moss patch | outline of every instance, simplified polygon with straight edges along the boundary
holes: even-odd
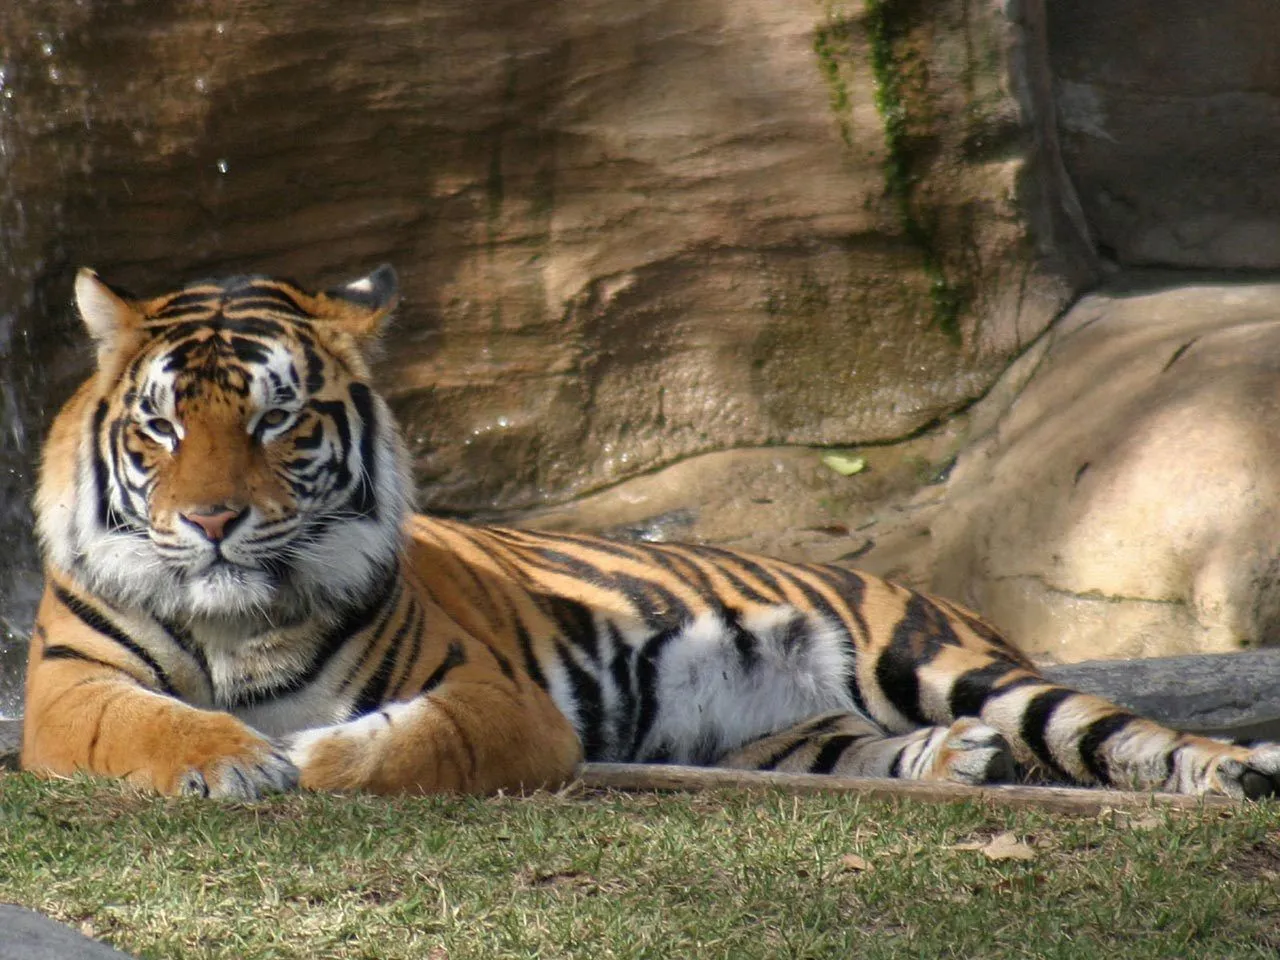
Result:
[[[923,270],[929,282],[932,321],[955,346],[960,344],[960,322],[970,299],[965,286],[947,274],[934,215],[918,195],[922,172],[929,158],[930,132],[934,124],[927,65],[912,32],[924,19],[917,0],[867,0],[860,25],[828,3],[825,22],[814,29],[814,48],[819,67],[830,92],[830,103],[845,144],[852,146],[850,94],[839,65],[851,55],[853,30],[863,29],[868,40],[870,65],[875,82],[874,101],[882,120],[886,149],[884,168],[886,189],[895,206],[905,236],[921,253]]]

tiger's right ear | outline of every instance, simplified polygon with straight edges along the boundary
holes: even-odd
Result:
[[[83,268],[78,271],[74,286],[76,304],[81,317],[98,347],[99,360],[109,352],[123,345],[134,337],[141,324],[142,317],[133,303],[102,280],[95,271],[89,268]]]

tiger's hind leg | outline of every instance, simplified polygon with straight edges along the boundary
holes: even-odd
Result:
[[[788,730],[759,739],[719,759],[715,766],[772,771],[918,780],[942,780],[968,784],[1008,781],[1016,770],[1009,745],[998,731],[973,718],[962,718],[948,726],[925,727],[902,735],[889,735],[872,722],[854,713],[834,712],[809,720]]]
[[[1239,745],[1179,731],[1146,719],[1104,699],[1052,683],[1032,667],[1010,657],[993,644],[987,649],[945,645],[921,665],[910,665],[911,684],[901,682],[906,673],[891,663],[886,670],[884,653],[873,667],[876,679],[894,681],[890,687],[880,686],[881,696],[904,715],[918,714],[931,723],[955,723],[967,716],[1002,733],[1019,764],[1032,768],[1047,779],[1132,790],[1158,790],[1192,795],[1215,794],[1252,799],[1280,795],[1280,744]]]

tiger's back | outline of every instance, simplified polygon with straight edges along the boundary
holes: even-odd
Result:
[[[1168,730],[1104,701],[1051,684],[978,617],[958,606],[841,567],[795,564],[694,545],[636,543],[469,524],[410,514],[405,451],[385,403],[370,386],[366,353],[395,301],[394,275],[387,269],[318,295],[282,281],[252,277],[196,284],[148,301],[128,297],[82,272],[76,300],[98,347],[98,371],[59,415],[47,444],[37,504],[48,577],[28,669],[24,764],[52,774],[81,769],[130,778],[158,789],[249,797],[290,787],[476,792],[565,782],[581,757],[980,782],[1009,777],[1015,762],[1065,780],[1238,795],[1273,793],[1280,770],[1280,747],[1246,749]]]

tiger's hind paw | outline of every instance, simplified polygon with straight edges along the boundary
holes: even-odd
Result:
[[[1248,750],[1244,755],[1223,757],[1217,764],[1213,772],[1216,791],[1233,798],[1255,800],[1271,798],[1280,795],[1280,744],[1267,744]]]
[[[933,779],[942,779],[969,785],[1007,782],[1015,778],[1016,767],[1010,745],[999,731],[973,718],[960,718],[946,730],[945,738],[935,760]]]

